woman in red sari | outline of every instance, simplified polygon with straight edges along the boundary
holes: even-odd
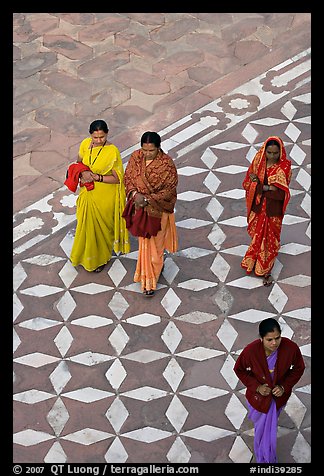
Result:
[[[278,136],[270,136],[264,143],[253,159],[248,169],[242,185],[246,192],[247,218],[248,224],[247,231],[252,239],[241,265],[249,275],[253,271],[258,276],[263,276],[263,285],[268,286],[273,282],[271,271],[280,248],[280,236],[284,214],[290,197],[289,186],[291,175],[291,161],[287,159],[283,142]]]
[[[125,216],[126,225],[134,236],[138,236],[139,247],[137,264],[134,276],[134,282],[140,282],[142,291],[145,296],[153,296],[156,289],[158,280],[164,266],[164,250],[171,252],[176,252],[178,247],[178,241],[175,223],[174,208],[177,197],[178,174],[172,158],[160,149],[161,139],[157,133],[148,131],[141,136],[141,148],[132,153],[125,170],[124,179],[127,201],[132,201],[139,217],[145,217],[147,233],[143,234],[139,229],[142,222]],[[132,228],[128,227],[133,220]]]

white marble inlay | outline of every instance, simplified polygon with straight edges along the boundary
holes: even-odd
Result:
[[[240,245],[238,246],[237,246],[226,249],[221,250],[222,253],[225,253],[237,256],[243,257],[245,254],[248,248],[248,245]]]
[[[228,150],[228,151],[241,149],[248,146],[245,144],[237,142],[227,141],[229,142],[226,142],[220,143],[211,147],[211,149],[217,149],[224,150]]]
[[[307,321],[310,321],[311,317],[311,308],[309,307],[305,307],[303,308],[297,309],[293,311],[283,313],[285,314],[283,315],[290,317]]]
[[[61,398],[57,398],[52,408],[48,414],[47,414],[46,418],[48,422],[53,429],[57,437],[60,435],[65,425],[69,419],[69,414]]]
[[[13,242],[14,242],[34,231],[42,228],[44,223],[42,219],[38,217],[31,217],[24,219],[24,220],[21,224],[16,226],[13,231]]]
[[[175,320],[183,321],[188,322],[194,324],[202,324],[206,322],[209,322],[213,320],[215,320],[219,317],[215,314],[207,313],[199,311],[195,311],[179,316],[175,316]]]
[[[306,192],[305,196],[302,201],[300,207],[307,213],[310,218],[311,216],[311,198],[309,194],[307,193]]]
[[[234,434],[234,432],[230,431],[220,428],[208,425],[205,425],[198,427],[188,431],[183,432],[182,435],[199,440],[210,442]]]
[[[311,449],[309,444],[302,434],[299,431],[298,434],[294,443],[291,453],[296,463],[310,463],[311,461]]]
[[[56,307],[59,312],[65,321],[67,321],[70,316],[73,312],[76,307],[76,303],[69,291],[66,291],[62,297],[57,304]]]
[[[36,256],[22,260],[24,262],[30,263],[34,265],[45,266],[64,260],[64,258],[56,256],[45,254],[41,254]]]
[[[175,253],[176,256],[179,256],[184,257],[190,259],[195,259],[203,257],[213,253],[215,253],[215,251],[196,247],[192,247],[181,250]]]
[[[172,433],[167,431],[162,430],[151,427],[144,427],[139,429],[125,433],[124,432],[121,436],[135,440],[147,443],[151,443],[172,436]]]
[[[179,267],[174,262],[172,258],[168,257],[167,257],[164,262],[164,269],[162,272],[164,278],[165,278],[169,285],[173,282],[179,271]]]
[[[58,325],[62,325],[62,323],[63,322],[50,319],[40,317],[36,317],[27,321],[20,322],[17,326],[21,327],[36,331],[47,329]]]
[[[201,157],[201,161],[209,168],[212,168],[217,160],[217,157],[213,151],[212,151],[208,146]]]
[[[301,165],[303,162],[306,156],[306,153],[296,144],[294,144],[289,154],[289,158],[293,159],[298,165]]]
[[[281,313],[285,306],[288,300],[287,296],[277,284],[275,283],[273,286],[269,296],[268,295],[268,299],[278,312]]]
[[[220,172],[233,175],[243,173],[243,172],[246,173],[247,169],[247,167],[240,166],[234,165],[230,165],[226,166],[214,169],[218,172]]]
[[[220,181],[212,172],[209,172],[209,173],[205,179],[204,178],[203,184],[214,194],[219,186],[221,182]]]
[[[198,361],[202,361],[214,358],[224,354],[224,351],[221,351],[207,348],[199,346],[196,347],[179,353],[178,352],[177,356]]]
[[[189,201],[189,202],[201,199],[207,197],[211,196],[210,195],[205,193],[193,191],[184,191],[186,192],[179,193],[177,197],[177,200]]]
[[[196,175],[201,173],[204,172],[206,173],[206,169],[204,168],[195,167],[189,166],[184,166],[186,167],[181,167],[177,169],[179,175],[188,176]]]
[[[178,387],[184,376],[184,372],[178,363],[176,359],[172,357],[162,374],[165,379],[168,383],[174,392],[178,389]]]
[[[73,341],[73,337],[68,328],[64,326],[55,337],[54,342],[59,351],[63,358],[65,356],[67,352],[70,348]]]
[[[116,286],[118,286],[127,273],[126,269],[120,261],[121,260],[115,260],[109,269],[108,274]]]
[[[173,316],[174,313],[177,309],[181,303],[181,301],[177,295],[173,290],[174,289],[170,288],[169,289],[161,301],[161,304],[169,315],[169,316]]]
[[[292,215],[287,214],[284,216],[283,223],[285,225],[292,225],[294,224],[303,222],[308,221],[308,218],[300,217]]]
[[[143,386],[145,387],[136,388],[136,389],[121,393],[121,395],[130,398],[147,402],[167,396],[169,394],[166,391],[148,386]]]
[[[228,316],[228,318],[236,319],[245,322],[257,323],[262,321],[264,319],[272,317],[275,317],[275,314],[263,311],[259,309],[247,309],[247,310],[234,314]]]
[[[108,409],[105,415],[116,432],[119,432],[122,426],[128,417],[129,413],[126,407],[120,399],[119,397],[116,397]]]
[[[83,353],[75,355],[71,357],[66,358],[66,360],[70,360],[70,361],[79,363],[83,365],[90,366],[96,365],[102,362],[105,362],[113,359],[114,357],[104,354],[88,351]]]
[[[64,289],[59,287],[40,284],[35,286],[34,286],[20,291],[21,294],[24,294],[38,297],[42,297],[52,295],[59,292],[63,291]]]
[[[36,389],[32,389],[27,391],[14,394],[13,398],[14,400],[28,404],[32,404],[47,400],[51,398],[55,397],[55,395],[42,391]]]
[[[91,387],[85,387],[76,390],[61,394],[63,396],[70,399],[79,401],[87,403],[90,403],[104,399],[114,395],[113,393],[106,391],[105,391]]]
[[[228,354],[221,368],[220,372],[221,374],[227,382],[229,386],[233,389],[235,388],[238,382],[238,378],[233,370],[234,364],[235,366],[235,361],[232,356]]]
[[[71,325],[73,325],[94,329],[99,328],[105,326],[107,326],[113,323],[113,320],[109,318],[96,315],[90,315],[84,317],[75,319],[71,321]]]
[[[13,268],[13,288],[15,292],[27,277],[27,275],[23,267],[20,262]]]
[[[209,385],[204,385],[197,387],[193,388],[183,391],[182,391],[178,393],[187,397],[192,398],[203,401],[207,401],[227,394],[228,392],[229,391],[223,389],[207,386]]]
[[[223,242],[225,241],[226,237],[225,233],[222,230],[217,224],[214,224],[212,231],[208,235],[208,239],[216,249],[217,250],[219,250]]]
[[[59,442],[55,442],[44,457],[44,462],[49,464],[52,463],[58,464],[62,464],[66,463],[67,459],[67,456]]]
[[[21,445],[26,447],[28,446],[32,446],[52,439],[56,437],[47,433],[30,429],[29,429],[18,432],[13,435],[13,443]]]
[[[283,244],[280,249],[280,253],[282,253],[292,255],[299,255],[303,253],[307,252],[311,250],[311,247],[306,245],[304,245],[297,243],[290,243],[286,244]]]
[[[263,286],[263,283],[261,278],[254,276],[245,276],[243,277],[227,283],[227,285],[241,288],[246,289],[254,289]]]
[[[56,393],[60,394],[63,389],[70,380],[72,377],[71,373],[70,373],[68,365],[66,361],[61,361],[50,375],[49,378]]]
[[[241,436],[237,436],[229,453],[229,456],[231,460],[235,463],[250,463],[253,455],[252,453]]]
[[[192,218],[188,219],[187,219],[176,222],[176,226],[182,228],[193,229],[201,227],[212,224],[212,221],[201,220]]]
[[[155,361],[169,356],[169,354],[164,353],[151,350],[147,349],[143,349],[127,355],[123,355],[123,359],[125,359],[143,363],[147,363]]]
[[[201,291],[201,290],[217,286],[218,283],[209,281],[206,281],[198,279],[190,279],[192,280],[185,281],[178,284],[178,287],[194,291]]]
[[[285,407],[285,411],[289,416],[295,424],[298,429],[301,425],[307,410],[305,406],[295,394],[293,391]]]
[[[230,351],[238,335],[237,331],[235,329],[228,320],[229,319],[224,319],[223,323],[219,329],[216,334],[220,341],[228,351]]]
[[[180,399],[175,395],[174,396],[165,414],[168,419],[172,425],[173,425],[177,432],[180,432],[189,414],[189,413],[184,406]]]
[[[223,212],[224,211],[224,207],[221,204],[217,199],[213,197],[210,201],[206,207],[207,212],[209,213],[215,222],[216,222]]]
[[[128,454],[125,449],[120,440],[117,436],[113,441],[111,445],[109,447],[104,457],[106,462],[109,463],[121,464],[126,462],[128,458]]]
[[[236,429],[240,429],[241,426],[244,420],[247,413],[247,409],[246,408],[241,402],[235,394],[232,394],[232,395],[227,405],[225,410],[225,414],[232,424]]]
[[[13,322],[14,322],[24,308],[16,293],[14,293],[13,298]]]
[[[280,280],[280,283],[287,284],[294,286],[301,287],[306,287],[311,285],[311,277],[309,276],[301,275],[297,275],[291,277]]]
[[[129,338],[126,332],[123,327],[119,324],[118,324],[114,330],[110,335],[108,339],[109,341],[116,351],[118,355],[121,353],[129,341]]]
[[[305,190],[307,191],[310,189],[311,183],[311,177],[304,169],[300,169],[296,177],[296,181],[301,185],[302,185]]]
[[[165,329],[164,330],[161,336],[161,338],[164,342],[172,354],[175,351],[181,341],[182,337],[181,333],[173,322],[169,322]]]
[[[120,360],[116,359],[112,364],[105,374],[106,377],[110,384],[114,389],[118,389],[125,379],[127,375],[127,373]]]
[[[307,344],[303,346],[300,346],[300,348],[302,355],[309,357],[311,357],[311,344]]]
[[[242,189],[232,189],[224,192],[218,193],[216,195],[221,197],[233,199],[238,200],[244,199],[245,195],[245,191]]]
[[[177,437],[167,454],[166,456],[168,461],[173,464],[180,463],[184,464],[189,462],[190,458],[191,458],[191,454],[185,445],[181,438]]]
[[[237,227],[244,228],[247,226],[247,221],[245,216],[236,216],[219,222],[219,224]]]
[[[99,284],[95,283],[91,283],[73,288],[71,290],[82,293],[87,294],[92,294],[92,295],[108,291],[114,289],[113,287]]]
[[[89,428],[85,428],[81,430],[70,434],[65,436],[61,436],[62,439],[74,442],[83,445],[87,446],[98,442],[113,436],[112,434]]]
[[[113,297],[109,303],[108,306],[118,319],[121,319],[126,310],[128,309],[129,305],[128,303],[120,292],[115,292]]]
[[[14,354],[21,343],[21,341],[14,327],[13,330],[13,352]]]
[[[297,110],[293,104],[292,105],[291,101],[287,101],[281,108],[280,110],[282,113],[284,115],[291,121],[295,115],[297,111]],[[292,138],[289,134],[285,134],[289,136],[288,137]]]
[[[15,362],[32,367],[37,368],[56,362],[61,359],[43,353],[37,352],[29,354],[14,359],[14,363]]]
[[[67,261],[63,267],[58,274],[66,287],[69,288],[74,280],[78,275],[78,273],[75,267],[73,267],[70,261]]]
[[[210,267],[211,270],[217,277],[221,282],[225,282],[227,276],[230,270],[230,266],[229,265],[223,257],[218,253],[215,258],[211,266]]]
[[[251,125],[252,120],[251,122],[246,125],[242,131],[241,134],[250,144],[254,143],[258,135],[258,133],[255,128]]]
[[[137,315],[130,318],[125,319],[126,322],[130,324],[139,326],[143,327],[147,327],[155,324],[160,322],[161,318],[158,316],[153,314],[147,313],[142,313],[144,314]]]

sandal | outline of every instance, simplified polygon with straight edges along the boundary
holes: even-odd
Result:
[[[273,278],[270,273],[263,275],[263,285],[267,287],[271,285],[273,282]]]
[[[93,271],[93,272],[98,273],[102,271],[104,269],[105,265],[102,265],[100,266]]]
[[[153,290],[144,290],[143,293],[145,297],[152,297],[154,295],[155,291]]]

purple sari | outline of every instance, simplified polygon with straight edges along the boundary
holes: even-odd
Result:
[[[258,411],[255,409],[247,402],[249,413],[248,417],[254,422],[254,451],[257,463],[277,463],[276,449],[277,433],[277,428],[278,418],[281,411],[282,407],[278,410],[276,408],[276,403],[273,397],[269,410],[266,414]],[[273,380],[274,371],[277,358],[277,354],[278,349],[267,357],[267,362],[271,377]]]

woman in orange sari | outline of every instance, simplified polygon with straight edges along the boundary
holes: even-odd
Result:
[[[133,282],[140,282],[144,296],[153,296],[156,289],[158,280],[164,265],[164,249],[172,253],[177,251],[178,243],[174,211],[177,195],[178,174],[172,158],[161,150],[161,138],[157,133],[148,131],[141,136],[141,148],[132,153],[125,170],[124,179],[127,200],[133,202],[135,210],[145,218],[149,225],[149,233],[134,233],[134,228],[129,231],[138,237],[138,258]]]
[[[271,271],[280,248],[280,236],[284,214],[290,197],[289,186],[291,175],[291,161],[287,159],[283,142],[278,136],[270,136],[264,143],[253,159],[248,169],[242,185],[246,192],[247,219],[248,223],[247,231],[252,239],[241,265],[249,275],[253,271],[258,276],[263,276],[263,285],[268,286],[273,282]]]

